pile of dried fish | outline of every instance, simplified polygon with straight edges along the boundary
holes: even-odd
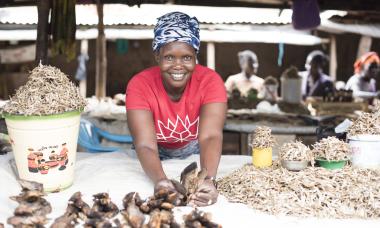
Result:
[[[14,216],[8,218],[7,223],[16,227],[41,227],[48,222],[46,216],[53,210],[49,202],[41,196],[44,196],[43,189],[43,185],[36,182],[20,180],[19,182],[22,188],[22,192],[17,196],[9,197],[13,200],[18,201],[19,205],[14,212]]]
[[[267,169],[258,169],[251,165],[247,164],[238,170],[218,181],[218,188],[221,194],[227,197],[230,201],[243,203],[247,204],[255,209],[272,214],[281,215],[288,215],[300,217],[361,218],[380,218],[380,170],[373,170],[355,169],[349,166],[342,169],[334,170],[329,170],[322,168],[316,168],[310,167],[298,172],[291,172],[276,165]]]
[[[188,228],[196,228],[200,227],[215,228],[221,228],[222,226],[211,221],[211,217],[212,217],[210,213],[206,213],[196,209],[189,213],[189,214],[184,216],[185,226]]]
[[[350,149],[349,144],[348,144],[343,141],[342,141],[335,137],[327,137],[329,138],[324,138],[322,139],[318,142],[313,145],[313,154],[314,152],[316,158],[323,158],[329,161],[334,160],[345,160],[349,158],[350,153]]]
[[[68,228],[75,227],[75,225],[79,223],[80,220],[85,221],[90,214],[90,209],[89,205],[82,200],[82,196],[80,192],[77,192],[73,194],[73,195],[69,200],[69,202],[65,213],[61,216],[56,219],[52,225],[51,228],[55,228],[68,227]]]
[[[348,135],[351,136],[361,135],[365,134],[372,135],[379,135],[380,133],[380,111],[376,110],[372,113],[362,113],[357,119],[353,121],[352,125],[348,128]]]
[[[70,199],[66,211],[63,215],[56,219],[51,228],[70,227],[75,227],[81,220],[85,227],[131,227],[135,228],[144,227],[150,227],[154,228],[159,227],[184,227],[175,221],[172,209],[176,206],[183,206],[187,204],[192,194],[194,194],[199,186],[204,180],[207,174],[206,170],[198,171],[197,163],[195,161],[185,168],[181,174],[181,183],[175,180],[171,180],[177,192],[171,192],[167,189],[160,189],[154,195],[142,200],[137,192],[129,192],[123,199],[124,210],[119,211],[116,205],[112,203],[107,193],[101,193],[94,195],[94,204],[91,209],[86,203],[82,201],[80,192],[75,193]],[[197,210],[184,217],[185,227],[222,227],[215,223],[211,222],[211,214],[202,212]]]
[[[269,127],[265,126],[258,126],[254,131],[253,133],[252,133],[250,146],[253,148],[268,148],[273,146],[275,142],[274,138],[271,134],[271,130]]]
[[[111,200],[108,193],[100,193],[93,195],[93,199],[94,203],[90,211],[84,226],[93,227],[104,227],[101,225],[110,223],[109,220],[110,219],[116,216],[119,212],[119,210],[117,206]]]
[[[44,115],[64,113],[64,112],[83,109],[86,104],[85,99],[80,95],[79,90],[68,78],[66,75],[57,68],[50,66],[45,66],[40,64],[39,66],[33,69],[27,83],[19,88],[16,93],[4,107],[4,112],[9,114],[30,115]]]
[[[312,161],[313,159],[313,155],[309,147],[308,147],[301,142],[299,141],[294,141],[296,142],[284,143],[280,148],[280,150],[279,155],[281,159],[281,160],[294,161]]]

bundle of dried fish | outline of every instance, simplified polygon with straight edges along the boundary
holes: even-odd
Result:
[[[253,148],[268,148],[273,146],[275,142],[274,138],[271,134],[271,130],[269,127],[263,126],[258,126],[254,131],[252,135],[251,142],[250,146]]]
[[[114,217],[119,213],[119,209],[118,208],[111,200],[108,194],[109,193],[100,193],[93,195],[93,199],[94,203],[89,213],[85,222],[84,227],[112,227],[112,223],[111,223],[110,219]]]
[[[227,197],[230,201],[244,203],[249,205],[255,209],[272,214],[281,215],[288,215],[302,217],[357,218],[380,218],[380,174],[379,170],[374,170],[356,169],[349,166],[342,169],[334,170],[329,170],[318,167],[317,168],[309,167],[299,172],[291,172],[275,165],[267,169],[258,169],[251,165],[247,164],[229,175],[218,181],[218,189],[221,194]]]
[[[148,227],[161,227],[165,225],[169,227],[179,227],[174,218],[173,212],[171,211],[174,207],[173,201],[175,193],[170,193],[164,189],[160,189],[154,196],[150,197],[145,201],[141,200],[139,194],[135,192],[128,193],[123,199],[123,203],[125,210],[122,210],[121,213],[127,222],[127,223],[123,225],[128,225],[134,228],[142,227],[144,223],[145,219],[145,215],[142,213],[149,214],[150,220],[149,218]]]
[[[119,211],[118,207],[111,200],[108,193],[100,193],[93,195],[93,199],[94,203],[92,207],[88,216],[89,217],[97,217],[99,216],[107,218],[111,218],[115,216]]]
[[[207,170],[203,168],[199,172],[198,169],[197,164],[198,163],[194,162],[189,165],[182,171],[180,179],[180,183],[183,185],[186,190],[187,203],[190,199],[192,195],[196,193],[200,185],[204,182],[206,177],[207,177]]]
[[[211,217],[212,217],[210,213],[203,212],[196,209],[189,214],[184,216],[184,218],[185,226],[188,228],[196,228],[201,227],[214,228],[218,228],[222,227],[222,226],[218,224],[211,221]]]
[[[349,144],[348,144],[343,141],[342,141],[335,137],[327,137],[329,138],[324,138],[322,139],[318,142],[313,145],[313,153],[314,151],[316,157],[324,158],[325,159],[329,161],[334,160],[345,160],[349,158],[350,153],[350,149]]]
[[[90,213],[90,209],[89,205],[82,200],[82,197],[81,192],[77,192],[73,194],[69,200],[67,208],[65,213],[61,216],[56,219],[52,225],[51,228],[69,227],[75,227],[75,225],[79,223],[79,220],[84,221],[88,218],[87,217]]]
[[[121,213],[124,217],[127,222],[131,227],[136,228],[142,227],[143,224],[145,220],[145,215],[141,212],[139,207],[145,202],[142,200],[137,192],[130,192],[125,196],[123,200],[123,204],[125,209],[121,211]]]
[[[180,228],[181,226],[175,221],[173,213],[169,211],[165,210],[155,210],[151,213],[150,214],[150,219],[148,225],[148,227],[153,227],[151,228],[160,227],[165,227],[176,228]]]
[[[22,188],[22,192],[17,196],[9,197],[13,200],[18,201],[19,205],[14,212],[14,216],[8,218],[7,223],[12,225],[16,227],[37,227],[42,226],[47,223],[46,215],[50,213],[52,210],[50,203],[45,199],[41,196],[44,196],[43,189],[43,185],[39,183],[31,181],[21,180],[19,182]]]
[[[379,135],[380,133],[380,112],[376,110],[375,112],[371,113],[362,113],[357,119],[353,121],[352,125],[348,128],[348,135],[351,136],[361,135],[365,134],[372,135]]]
[[[301,142],[299,141],[294,141],[296,142],[284,143],[280,148],[280,150],[279,155],[282,160],[293,161],[312,161],[313,159],[313,155],[309,147],[308,147]]]
[[[83,109],[86,104],[85,99],[81,96],[77,87],[70,81],[66,75],[57,68],[50,66],[45,66],[40,64],[39,66],[33,69],[26,84],[18,89],[15,94],[5,106],[3,111],[10,114],[29,115],[44,115],[64,113],[64,112]]]

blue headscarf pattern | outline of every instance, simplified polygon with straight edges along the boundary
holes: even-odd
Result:
[[[163,46],[168,43],[176,41],[183,42],[187,43],[195,49],[198,54],[199,50],[200,43],[199,34],[199,23],[196,17],[191,17],[181,12],[172,12],[162,16],[158,18],[158,21],[154,29],[154,37],[152,46],[154,52],[159,50]]]

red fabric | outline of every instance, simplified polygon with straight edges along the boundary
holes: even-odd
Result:
[[[380,60],[379,57],[376,52],[368,52],[360,57],[359,59],[355,61],[354,66],[355,74],[360,73],[361,69],[363,65],[375,62],[375,63],[380,64]]]
[[[158,66],[147,69],[134,76],[128,84],[126,92],[126,110],[150,110],[153,114],[158,144],[167,148],[181,148],[193,140],[197,139],[198,135],[199,118],[201,106],[208,103],[227,102],[227,97],[225,87],[222,79],[216,72],[206,67],[200,65],[196,65],[195,69],[185,89],[180,101],[176,102],[171,101],[165,90],[163,85],[159,67]]]

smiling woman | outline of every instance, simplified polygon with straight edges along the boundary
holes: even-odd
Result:
[[[164,172],[162,167],[161,160],[173,158],[182,159],[194,154],[200,154],[200,161],[201,167],[207,170],[208,177],[199,187],[197,193],[190,199],[190,203],[200,206],[205,206],[216,202],[218,194],[213,181],[216,175],[222,148],[222,132],[226,114],[227,104],[226,91],[221,77],[214,71],[206,67],[196,64],[196,60],[200,45],[199,34],[199,25],[197,19],[180,12],[173,12],[160,17],[154,31],[153,50],[158,66],[152,67],[137,74],[129,82],[126,92],[126,102],[128,125],[132,134],[137,155],[145,172],[153,182],[155,191],[165,188],[172,192],[176,192],[175,188]]]

